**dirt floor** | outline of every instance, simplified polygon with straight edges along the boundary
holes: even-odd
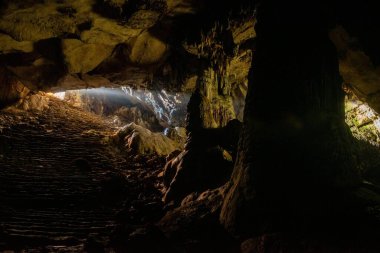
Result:
[[[117,130],[113,125],[100,117],[69,105],[55,98],[49,98],[49,107],[41,111],[35,110],[27,111],[10,108],[0,111],[0,251],[8,250],[30,252],[108,252],[119,243],[115,235],[120,230],[133,230],[139,227],[158,220],[163,214],[161,200],[161,181],[158,176],[164,164],[164,159],[156,157],[143,157],[122,153],[111,146],[107,138]]]

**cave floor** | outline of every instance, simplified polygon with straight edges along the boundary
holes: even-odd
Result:
[[[120,213],[127,212],[126,216],[136,224],[144,222],[148,215],[133,214],[133,208],[129,208],[131,204],[160,203],[160,193],[155,187],[158,183],[148,178],[157,178],[158,171],[153,171],[150,175],[144,168],[144,164],[136,161],[131,162],[122,154],[114,150],[105,140],[116,129],[100,117],[70,106],[55,98],[51,98],[47,109],[40,111],[22,111],[11,107],[0,112],[0,250],[26,250],[26,252],[80,252],[87,248],[89,251],[98,244],[100,248],[108,246],[111,233],[118,224],[117,218]],[[144,184],[139,183],[139,178],[144,178]]]

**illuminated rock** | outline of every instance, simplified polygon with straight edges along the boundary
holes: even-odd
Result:
[[[45,93],[41,92],[40,92],[36,94],[32,94],[21,100],[19,105],[16,106],[26,111],[30,110],[33,110],[42,111],[48,108],[49,106],[49,98]]]
[[[134,123],[130,123],[118,131],[113,137],[114,142],[120,147],[129,151],[144,155],[154,155],[165,156],[180,148],[179,144],[175,142],[161,133],[155,133],[138,125]]]

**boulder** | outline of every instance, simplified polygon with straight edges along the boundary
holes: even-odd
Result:
[[[112,54],[113,47],[109,46],[105,44],[87,44],[77,39],[63,39],[62,42],[62,47],[63,51],[64,59],[66,63],[69,73],[86,73],[92,70],[100,64],[104,60]]]
[[[46,94],[42,92],[37,92],[39,93],[28,95],[25,99],[21,100],[17,107],[27,111],[31,111],[35,110],[38,111],[42,111],[48,108],[50,99]]]
[[[233,165],[231,157],[226,151],[218,147],[195,150],[185,150],[176,158],[171,161],[165,166],[164,177],[164,181],[168,189],[163,199],[167,203],[171,201],[178,203],[187,195],[193,192],[201,192],[208,189],[219,187],[228,181],[231,174]]]
[[[169,45],[154,36],[147,31],[142,33],[137,37],[135,42],[132,48],[130,58],[131,62],[138,65],[149,65],[153,64],[158,63],[164,60],[168,53],[169,49]]]
[[[29,89],[25,86],[12,75],[8,70],[4,68],[0,68],[0,108],[18,101],[20,99],[24,97],[29,93]]]
[[[161,126],[153,112],[148,109],[149,108],[144,108],[140,106],[136,106],[130,107],[123,106],[114,112],[117,123],[124,124],[133,122],[138,125],[151,130],[153,131],[157,131],[162,129],[162,126]]]
[[[227,182],[231,174],[241,127],[241,123],[236,119],[228,122],[225,127],[210,129],[200,129],[190,134],[189,138],[184,151],[176,157],[169,160],[165,166],[163,175],[164,185],[168,188],[163,200],[167,203],[173,201],[178,204],[185,196],[193,192],[201,192],[205,190],[219,187]]]
[[[185,144],[187,136],[186,131],[186,129],[182,127],[168,127],[170,128],[166,128],[164,132],[166,136],[180,144],[183,148]]]
[[[114,142],[120,147],[127,151],[131,151],[143,155],[153,155],[164,156],[168,155],[177,149],[180,149],[179,145],[175,142],[161,133],[155,133],[145,128],[134,123],[130,123],[119,130],[113,137]]]

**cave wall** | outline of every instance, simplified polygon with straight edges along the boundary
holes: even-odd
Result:
[[[134,1],[85,0],[75,1],[15,1],[5,0],[0,7],[0,62],[22,83],[32,90],[55,91],[95,87],[112,87],[129,86],[141,88],[162,89],[191,92],[195,90],[198,77],[212,75],[214,70],[207,70],[210,64],[222,66],[230,62],[230,71],[222,73],[222,80],[234,78],[242,80],[246,77],[249,67],[248,61],[241,61],[240,56],[251,53],[255,35],[253,27],[254,19],[246,18],[253,13],[254,6],[260,1],[228,1],[221,3],[217,1],[170,1],[156,0]],[[380,74],[378,69],[379,61],[377,46],[378,42],[375,28],[380,22],[374,10],[375,6],[371,3],[352,4],[336,0],[325,5],[328,10],[326,16],[335,16],[330,31],[330,37],[338,49],[340,62],[340,72],[346,83],[351,85],[357,96],[379,112],[380,105],[378,95]],[[243,99],[233,100],[237,118],[242,119]],[[245,94],[247,85],[234,85],[233,93],[243,98]],[[231,50],[235,50],[236,56],[232,59],[223,59],[219,51],[225,51],[231,57]],[[214,57],[208,56],[211,52],[215,53]]]
[[[30,91],[26,86],[22,83],[9,71],[5,68],[4,67],[0,67],[0,108],[2,108],[13,103],[14,103],[27,96]]]
[[[360,181],[357,163],[353,155],[352,140],[344,121],[344,99],[336,49],[328,37],[328,22],[325,18],[323,6],[318,3],[301,3],[296,1],[292,4],[269,1],[261,5],[258,11],[256,30],[256,46],[249,78],[248,92],[246,102],[243,130],[239,144],[237,160],[220,216],[222,224],[232,233],[239,235],[256,234],[276,230],[300,222],[305,224],[323,215],[339,213],[331,203],[338,200],[331,200],[332,193],[341,189],[357,185]]]

